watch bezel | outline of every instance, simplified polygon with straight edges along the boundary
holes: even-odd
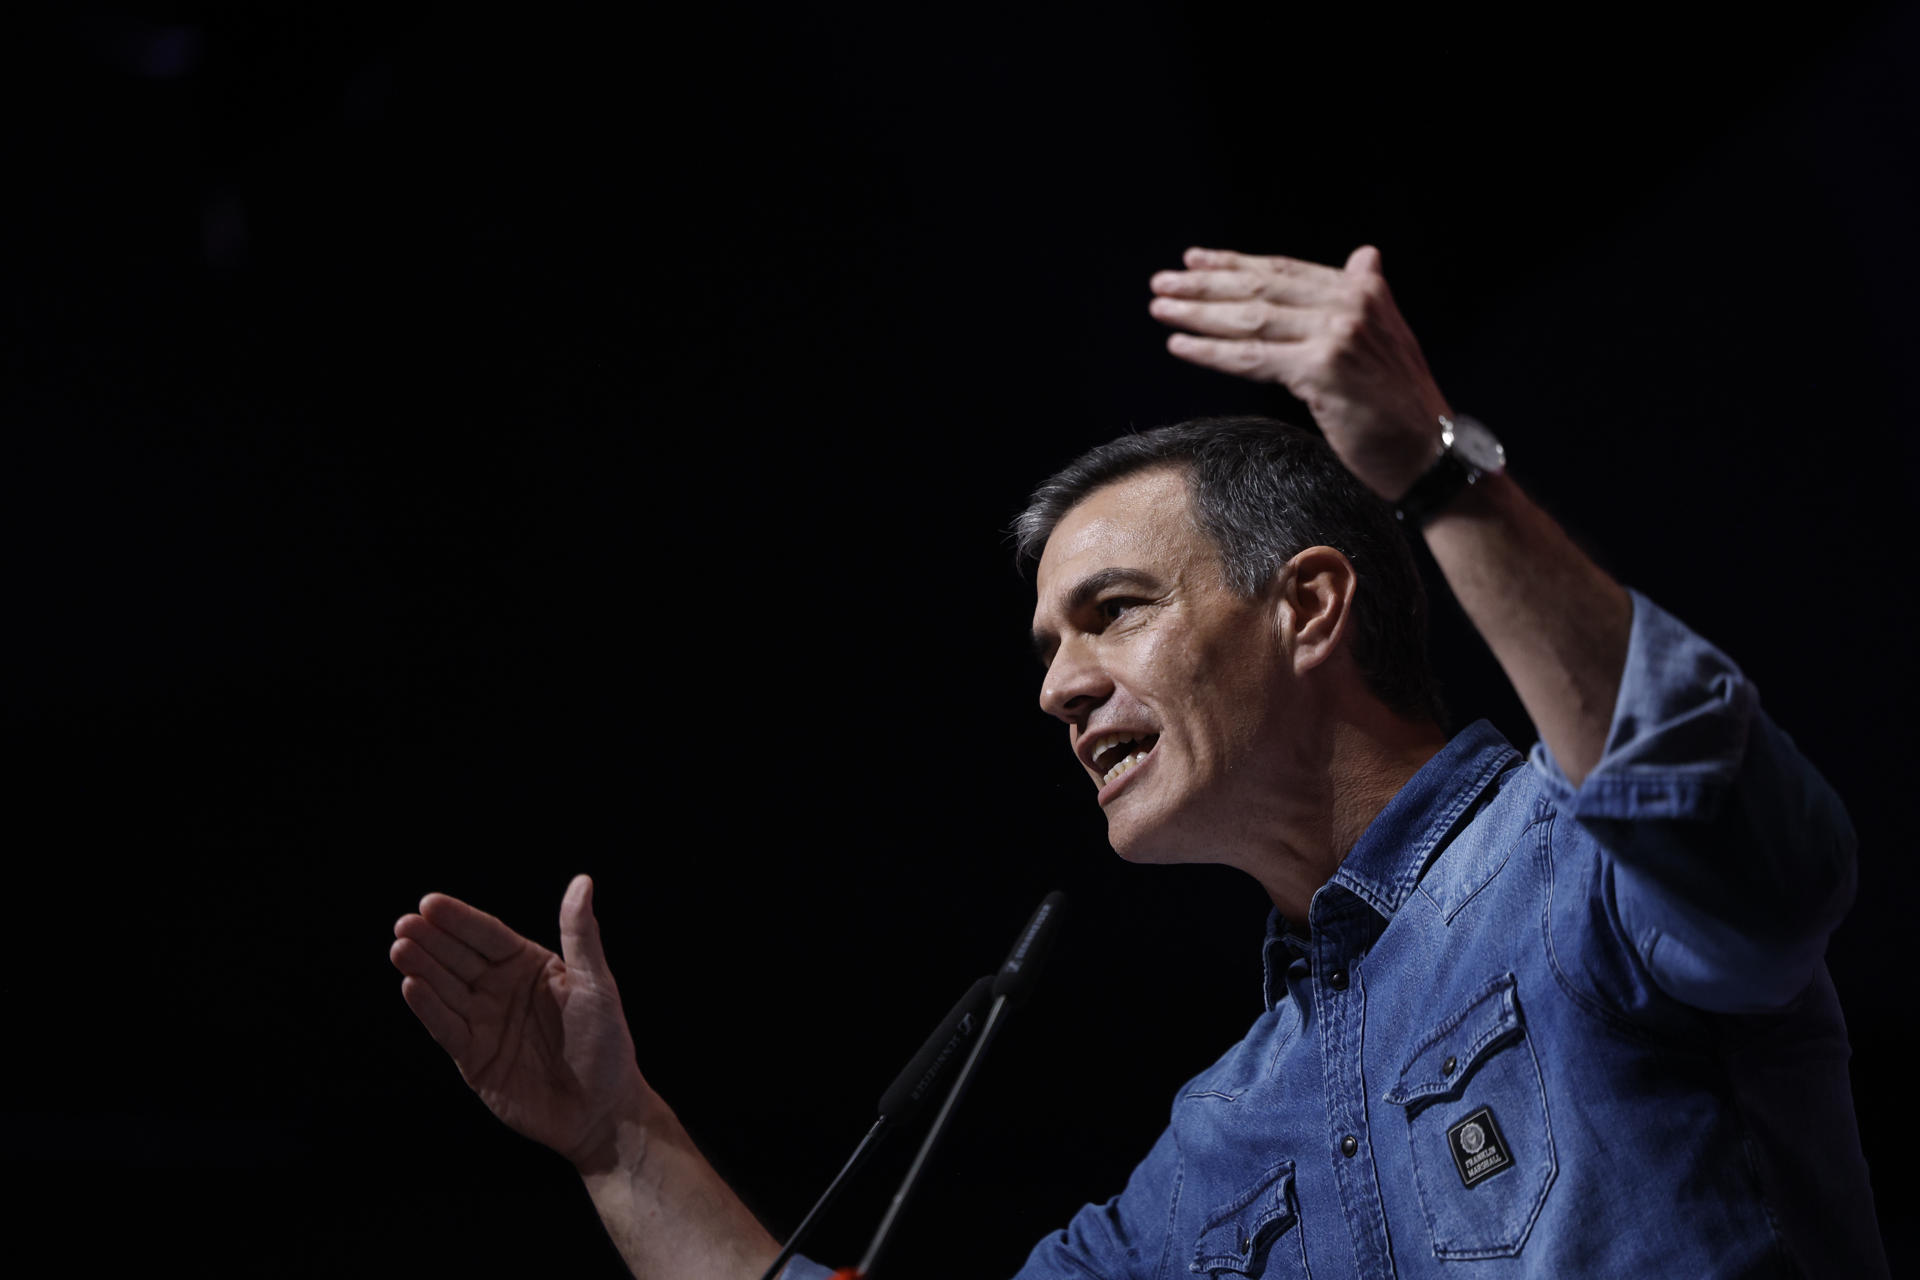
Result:
[[[1482,474],[1503,471],[1506,465],[1505,448],[1495,435],[1484,424],[1466,414],[1440,415],[1442,430],[1442,449]]]

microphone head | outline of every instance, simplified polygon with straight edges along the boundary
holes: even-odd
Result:
[[[992,993],[996,998],[1004,996],[1010,1005],[1019,1005],[1030,995],[1048,951],[1052,944],[1066,899],[1064,892],[1056,890],[1047,895],[1028,922],[1019,939],[998,972],[993,982]]]
[[[879,1117],[891,1123],[904,1122],[920,1109],[937,1081],[983,1024],[992,995],[992,978],[985,976],[978,979],[949,1013],[882,1097],[879,1106]]]

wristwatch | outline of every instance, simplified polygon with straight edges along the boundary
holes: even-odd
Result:
[[[1441,432],[1438,456],[1429,469],[1410,487],[1395,506],[1396,519],[1419,527],[1457,498],[1461,492],[1487,475],[1501,472],[1505,466],[1505,449],[1487,427],[1466,415],[1438,416]]]

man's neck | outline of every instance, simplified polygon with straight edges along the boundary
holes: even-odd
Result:
[[[1349,714],[1331,718],[1298,785],[1287,789],[1307,803],[1297,805],[1245,868],[1259,880],[1283,916],[1304,932],[1312,895],[1332,877],[1368,827],[1392,799],[1446,743],[1446,736],[1435,724],[1404,721],[1369,699],[1366,706],[1348,709]]]

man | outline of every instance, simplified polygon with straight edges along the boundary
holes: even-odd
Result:
[[[1037,1245],[1020,1277],[1040,1277],[1885,1274],[1847,1083],[1845,1031],[1820,957],[1853,892],[1853,835],[1836,797],[1759,708],[1753,688],[1724,655],[1600,571],[1504,473],[1491,435],[1451,412],[1391,299],[1375,251],[1363,247],[1341,268],[1200,249],[1153,281],[1153,309],[1182,359],[1287,386],[1309,406],[1326,439],[1247,419],[1188,424],[1103,445],[1041,487],[1016,530],[1038,563],[1033,634],[1046,668],[1041,707],[1065,723],[1121,855],[1137,861],[1223,861],[1255,876],[1276,904],[1266,943],[1267,1009],[1241,1043],[1179,1093],[1168,1128],[1120,1193]],[[558,958],[469,906],[435,894],[395,926],[404,997],[497,1115],[572,1159],[637,1276],[756,1277],[777,1252],[639,1073],[581,877],[568,889]],[[1526,762],[1484,722],[1447,739],[1425,670],[1420,588],[1394,522],[1417,530],[1519,693],[1542,740]],[[826,1275],[803,1258],[786,1269],[793,1280]]]

